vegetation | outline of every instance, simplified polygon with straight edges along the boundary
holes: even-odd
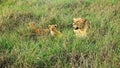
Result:
[[[79,68],[119,68],[120,66],[120,13],[120,1],[118,0],[0,0],[0,68]],[[29,36],[28,33],[30,33],[27,29],[27,24],[32,21],[36,22],[37,26],[40,28],[48,28],[49,23],[50,24],[56,24],[58,25],[58,29],[63,33],[63,37],[61,38],[56,38],[49,36]],[[76,38],[74,36],[73,29],[71,25],[72,24],[73,18],[77,18],[78,17],[86,18],[89,21],[91,26],[90,31],[87,38],[86,39],[82,39]]]

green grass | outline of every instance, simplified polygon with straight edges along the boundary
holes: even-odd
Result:
[[[17,0],[4,0],[0,1],[0,68],[54,68],[52,67],[59,68],[79,68],[77,67],[84,68],[119,68],[120,66],[120,13],[120,1],[118,0],[38,0]],[[58,29],[63,33],[63,37],[61,38],[56,38],[49,36],[43,36],[45,37],[37,36],[32,37],[26,36],[22,36],[19,34],[23,33],[23,35],[25,35],[29,33],[27,29],[27,25],[30,21],[34,21],[40,28],[48,28],[49,23],[50,24],[56,24],[58,25]],[[89,22],[91,26],[90,31],[87,38],[85,39],[75,38],[74,36],[73,29],[71,25],[73,21],[73,18],[75,18],[78,17],[86,18]]]

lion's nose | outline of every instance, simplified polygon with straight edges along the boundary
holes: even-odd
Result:
[[[75,30],[78,30],[80,28],[76,27]]]

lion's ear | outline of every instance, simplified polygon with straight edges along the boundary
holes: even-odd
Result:
[[[73,21],[77,20],[75,19],[77,18],[73,18]]]
[[[50,26],[52,25],[48,25],[48,29]]]
[[[86,22],[87,20],[88,19],[83,19],[83,22]]]

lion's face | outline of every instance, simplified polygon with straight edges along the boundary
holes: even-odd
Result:
[[[78,28],[79,29],[83,29],[85,27],[86,19],[80,18],[73,18],[73,27],[74,29]]]
[[[56,23],[55,25],[50,25],[48,26],[49,30],[54,31],[52,30],[56,30],[57,26]]]
[[[52,36],[56,36],[61,37],[62,35],[62,33],[58,30],[57,29],[57,25],[56,24],[54,25],[50,25],[48,26],[50,31],[50,33]]]
[[[35,22],[29,22],[28,25],[29,30],[30,29],[34,29],[35,27]]]

